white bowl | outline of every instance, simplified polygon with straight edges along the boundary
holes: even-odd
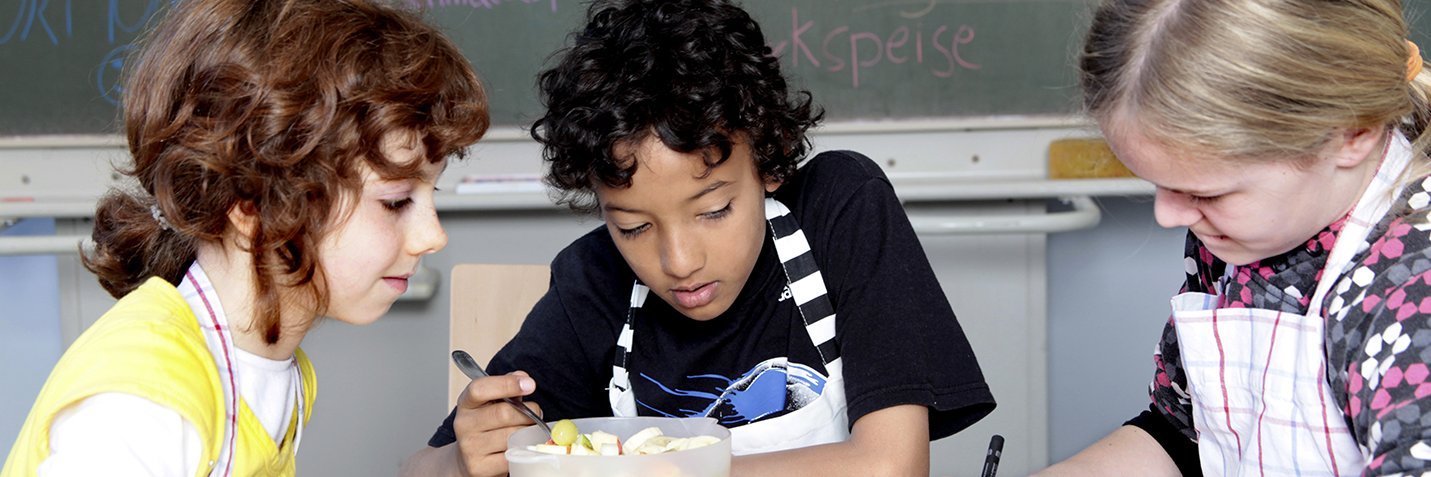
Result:
[[[604,417],[596,418],[572,419],[581,433],[601,431],[613,434],[624,440],[646,427],[659,427],[664,435],[675,437],[715,436],[721,440],[717,443],[698,448],[661,454],[608,456],[590,455],[552,455],[529,450],[528,446],[545,443],[549,437],[535,425],[516,432],[509,439],[506,453],[511,477],[726,477],[730,476],[731,452],[730,432],[711,418]]]

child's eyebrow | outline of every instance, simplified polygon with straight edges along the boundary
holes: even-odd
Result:
[[[723,180],[719,180],[711,184],[711,185],[687,199],[687,202],[692,202],[731,183]]]
[[[713,183],[701,191],[686,199],[686,202],[691,202],[696,200],[729,184],[729,181],[720,180]],[[602,209],[608,211],[614,211],[632,213],[640,213],[641,211],[607,203],[602,205]]]

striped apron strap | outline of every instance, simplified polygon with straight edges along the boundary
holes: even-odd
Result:
[[[621,401],[620,396],[631,388],[628,370],[628,357],[632,348],[633,338],[633,322],[636,311],[642,308],[649,293],[649,288],[641,284],[638,279],[633,284],[627,316],[622,328],[618,337],[613,368],[613,374],[608,391],[614,409],[617,403]]]
[[[827,294],[827,289],[816,263],[807,238],[786,206],[773,198],[766,198],[765,203],[766,217],[771,229],[777,253],[785,272],[791,293],[810,337],[827,368],[838,366],[840,351],[836,336],[836,314]],[[836,370],[826,369],[832,373]]]

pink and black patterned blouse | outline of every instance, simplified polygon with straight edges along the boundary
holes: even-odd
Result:
[[[1431,177],[1407,187],[1387,215],[1372,231],[1347,270],[1368,269],[1372,275],[1335,287],[1317,314],[1326,317],[1327,377],[1336,403],[1348,419],[1348,425],[1370,463],[1363,475],[1393,475],[1431,471],[1431,378],[1431,245],[1431,195],[1427,192]],[[1346,219],[1329,226],[1303,245],[1284,254],[1240,267],[1222,285],[1221,308],[1250,307],[1305,314],[1330,249]],[[1151,410],[1130,421],[1155,436],[1187,475],[1198,474],[1196,437],[1176,333],[1170,318],[1153,357],[1156,373],[1150,386]],[[1185,250],[1186,280],[1182,291],[1217,294],[1215,284],[1223,279],[1227,265],[1214,257],[1191,232]],[[1328,313],[1328,306],[1339,296],[1346,305],[1338,314]]]

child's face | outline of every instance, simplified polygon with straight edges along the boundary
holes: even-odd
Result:
[[[615,157],[634,157],[638,164],[628,188],[596,187],[596,192],[607,227],[621,254],[646,286],[686,317],[701,321],[713,319],[728,310],[747,282],[763,244],[767,226],[764,216],[764,195],[779,185],[762,183],[748,144],[743,139],[736,142],[729,159],[709,170],[700,154],[684,154],[668,148],[654,136],[640,142],[617,145]]]
[[[326,315],[341,321],[354,324],[371,323],[386,313],[396,298],[407,289],[408,279],[416,270],[422,256],[436,252],[446,245],[447,237],[437,218],[433,200],[436,180],[445,167],[445,162],[424,164],[422,178],[410,180],[384,180],[367,167],[362,165],[363,186],[359,196],[351,202],[349,215],[323,238],[319,245],[318,259],[325,273],[329,304]],[[400,140],[398,135],[391,135],[384,140],[383,151],[393,162],[425,161],[425,152],[421,142]]]
[[[1277,160],[1225,160],[1167,147],[1149,139],[1134,127],[1105,129],[1109,143],[1119,159],[1135,174],[1156,185],[1154,217],[1163,228],[1187,227],[1220,259],[1232,265],[1243,265],[1285,253],[1305,243],[1324,228],[1347,213],[1359,193],[1357,173],[1337,165],[1331,157]]]

